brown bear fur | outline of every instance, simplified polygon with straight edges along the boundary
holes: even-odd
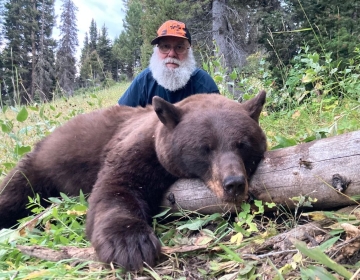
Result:
[[[158,97],[154,97],[152,106],[138,108],[115,106],[76,117],[57,129],[50,135],[37,144],[34,150],[25,156],[3,181],[0,187],[0,228],[13,226],[17,220],[29,214],[25,208],[29,197],[38,192],[41,197],[58,196],[60,191],[69,195],[78,195],[81,188],[84,193],[90,193],[86,225],[86,233],[96,251],[100,261],[108,263],[112,262],[129,270],[136,270],[142,268],[144,260],[148,265],[154,265],[160,252],[160,244],[149,224],[151,216],[156,212],[164,192],[178,178],[201,178],[217,196],[225,201],[239,202],[247,197],[249,177],[253,174],[266,149],[266,137],[257,122],[265,100],[266,92],[262,92],[242,105],[217,94],[197,94],[173,105]]]

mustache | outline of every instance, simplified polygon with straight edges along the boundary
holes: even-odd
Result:
[[[166,58],[163,60],[163,64],[166,65],[168,63],[174,63],[179,65],[179,66],[181,65],[181,61],[175,58]]]

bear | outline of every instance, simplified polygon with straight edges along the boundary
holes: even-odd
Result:
[[[0,187],[0,228],[14,226],[17,220],[29,214],[27,207],[28,197],[37,193],[43,198],[58,196],[60,192],[73,196],[79,195],[80,190],[89,195],[89,207],[86,219],[86,234],[95,250],[99,261],[116,265],[130,271],[142,269],[144,262],[151,266],[155,265],[160,255],[161,245],[150,225],[151,218],[159,209],[162,197],[166,190],[179,178],[200,178],[222,201],[238,203],[248,198],[249,178],[254,173],[266,150],[266,136],[259,124],[259,117],[266,99],[266,91],[262,91],[253,98],[241,104],[218,94],[195,94],[175,104],[171,104],[157,96],[153,98],[151,106],[135,108],[117,105],[77,116],[56,129],[52,133],[36,144],[34,150],[25,155],[3,181]]]

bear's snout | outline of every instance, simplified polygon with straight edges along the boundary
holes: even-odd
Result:
[[[246,178],[242,175],[238,176],[228,176],[224,179],[223,184],[224,191],[226,195],[227,196],[235,198],[235,197],[241,195],[239,194],[244,194],[244,193],[246,190],[246,183],[247,185]]]

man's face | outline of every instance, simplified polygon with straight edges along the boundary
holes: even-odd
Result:
[[[180,60],[178,61],[182,61],[186,58],[188,54],[188,50],[190,47],[190,45],[187,39],[174,37],[165,37],[160,40],[158,45],[157,46],[157,52],[160,59],[163,60],[167,58],[174,58]],[[166,67],[174,69],[180,67],[178,66],[180,65],[175,62],[167,62]]]

